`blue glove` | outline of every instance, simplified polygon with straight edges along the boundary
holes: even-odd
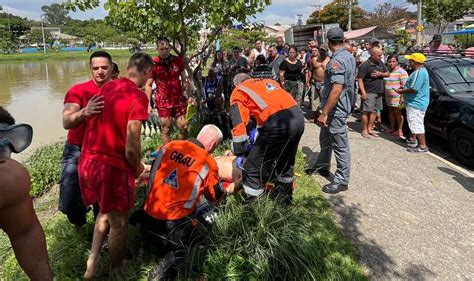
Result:
[[[154,151],[150,153],[150,158],[156,158],[158,155],[158,151]]]
[[[249,143],[248,143],[246,148],[247,152],[251,152],[250,151],[255,143],[256,140],[258,136],[258,130],[256,128],[251,131],[250,130],[249,139]]]
[[[236,162],[236,164],[237,168],[243,171],[244,170],[243,166],[246,159],[247,158],[241,157],[237,157]]]

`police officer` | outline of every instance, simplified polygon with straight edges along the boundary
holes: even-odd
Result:
[[[352,103],[354,99],[354,84],[356,63],[354,58],[346,49],[343,43],[344,37],[343,29],[338,28],[332,28],[327,31],[327,36],[329,43],[329,47],[333,54],[330,61],[327,65],[324,82],[324,89],[321,98],[321,107],[317,118],[316,123],[321,129],[319,138],[321,147],[321,151],[314,166],[306,169],[307,174],[316,171],[323,176],[329,176],[329,171],[332,151],[334,151],[337,164],[337,168],[333,182],[324,186],[322,190],[326,193],[334,194],[348,189],[351,163],[351,158],[346,121],[351,111]]]

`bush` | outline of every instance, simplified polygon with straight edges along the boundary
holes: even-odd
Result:
[[[63,147],[62,143],[53,144],[47,145],[38,149],[26,160],[24,164],[30,175],[32,185],[30,194],[34,197],[39,197],[50,189],[54,184],[58,183],[60,176],[60,172],[61,166],[60,162],[62,157]]]

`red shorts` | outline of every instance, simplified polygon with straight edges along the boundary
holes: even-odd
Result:
[[[89,159],[86,157],[80,159],[78,168],[79,178],[79,183],[81,192],[85,206],[88,206],[98,202],[102,215],[113,211],[128,211],[133,208],[134,204],[135,180],[132,173],[98,161]]]
[[[184,105],[182,106],[167,108],[157,107],[159,117],[162,118],[175,118],[186,115],[187,107],[188,106]]]

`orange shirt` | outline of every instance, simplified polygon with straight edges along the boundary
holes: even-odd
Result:
[[[207,200],[212,201],[220,200],[225,195],[218,176],[218,167],[216,162],[197,140],[192,139],[187,141],[179,140],[173,141],[161,147],[159,151],[156,159],[152,166],[145,205],[145,211],[151,216],[157,219],[164,220],[176,220],[191,215],[200,201],[201,196],[204,194]]]
[[[288,109],[298,104],[289,93],[282,89],[280,85],[276,81],[269,79],[248,79],[237,86],[232,93],[230,102],[232,107],[231,112],[233,127],[232,131],[235,153],[240,154],[244,152],[247,139],[246,126],[249,122],[251,116],[256,120],[258,126],[263,126],[270,116],[282,110]]]

